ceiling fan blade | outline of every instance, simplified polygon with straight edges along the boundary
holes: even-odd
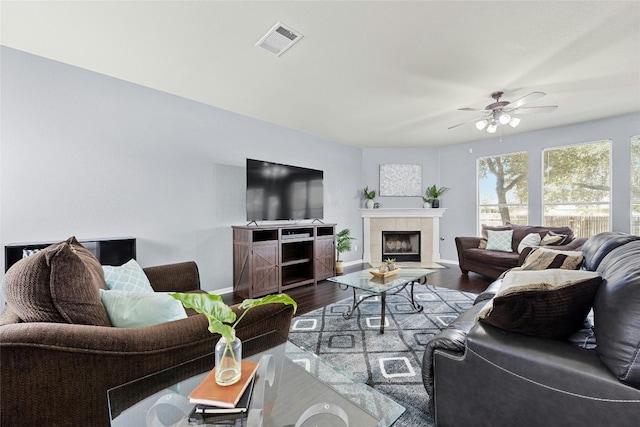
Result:
[[[452,129],[468,123],[475,122],[483,119],[487,117],[485,116],[480,116],[468,121],[463,122],[450,127],[447,129]]]
[[[557,106],[541,106],[539,107],[522,107],[512,111],[512,114],[520,115],[522,114],[545,113],[549,113],[554,111],[559,107]]]
[[[450,127],[448,127],[449,130],[463,125],[467,123],[468,122],[462,122],[464,123],[460,123]]]
[[[463,108],[460,108],[457,110],[462,111],[484,111],[481,109],[467,107]]]
[[[533,92],[519,99],[508,104],[508,108],[514,108],[512,109],[518,108],[523,105],[527,103],[531,102],[546,95],[546,93],[542,92]]]

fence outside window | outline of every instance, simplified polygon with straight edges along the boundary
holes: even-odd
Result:
[[[578,215],[556,215],[545,217],[545,226],[555,227],[564,226],[569,227],[573,232],[575,237],[583,237],[587,238],[599,233],[607,231],[611,231],[610,226],[610,221],[608,216],[594,215],[590,216]],[[499,214],[486,214],[481,216],[481,224],[492,226],[498,226],[503,225]],[[528,225],[528,216],[514,216],[510,217],[513,224]],[[639,234],[640,230],[640,215],[633,216],[633,221],[632,234]]]

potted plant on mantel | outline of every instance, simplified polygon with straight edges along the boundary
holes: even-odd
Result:
[[[350,235],[350,229],[347,228],[342,230],[336,234],[336,251],[337,255],[336,262],[336,274],[344,274],[344,264],[340,257],[340,253],[351,251],[351,242],[356,239]]]
[[[446,187],[437,188],[435,184],[426,189],[425,194],[422,198],[425,203],[429,203],[431,208],[439,208],[440,206],[439,197],[445,192],[450,189]]]
[[[294,314],[297,309],[297,304],[292,298],[285,294],[268,295],[258,299],[245,299],[239,306],[243,313],[236,319],[236,313],[223,301],[222,296],[206,293],[169,293],[172,297],[178,300],[187,308],[191,308],[207,317],[209,324],[208,330],[212,333],[217,333],[222,336],[215,347],[215,379],[218,384],[225,386],[236,383],[240,379],[241,373],[242,347],[240,339],[235,335],[235,328],[250,309],[259,306],[271,303],[281,303],[294,306]]]
[[[364,198],[367,199],[366,203],[366,207],[371,210],[374,206],[374,200],[376,196],[376,191],[374,190],[370,190],[370,192],[367,185],[363,191]]]

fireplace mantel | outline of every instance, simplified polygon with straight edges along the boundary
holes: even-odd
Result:
[[[433,218],[437,217],[438,218],[442,217],[447,208],[378,208],[376,209],[360,209],[361,215],[364,218]]]
[[[361,215],[364,221],[363,228],[364,235],[363,248],[363,261],[376,266],[382,263],[382,231],[411,231],[420,230],[422,234],[421,243],[421,252],[422,258],[420,264],[426,266],[440,260],[439,241],[439,221],[446,210],[445,208],[380,208],[376,209],[360,209]]]

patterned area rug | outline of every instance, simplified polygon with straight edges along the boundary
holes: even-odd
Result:
[[[349,373],[357,380],[365,383],[395,400],[408,409],[393,426],[434,427],[435,423],[427,410],[427,395],[422,382],[421,367],[425,343],[432,336],[456,318],[458,314],[472,306],[476,294],[428,286],[415,286],[415,300],[425,308],[422,312],[416,313],[409,302],[400,296],[387,296],[387,303],[385,333],[380,335],[380,299],[376,297],[367,299],[360,304],[350,319],[344,319],[342,314],[352,305],[352,297],[293,319],[289,337],[292,341]]]

